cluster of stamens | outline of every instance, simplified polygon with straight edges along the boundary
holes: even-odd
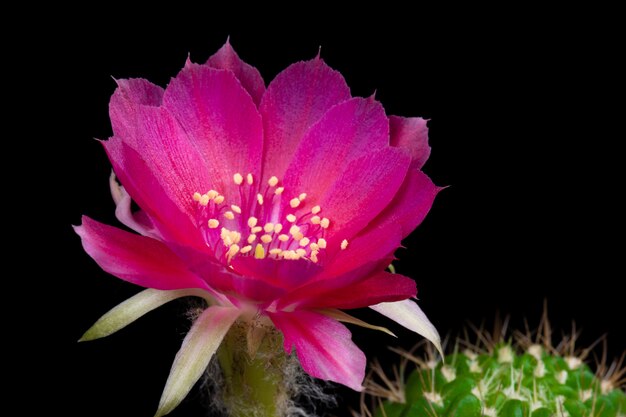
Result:
[[[255,184],[255,179],[252,174],[243,175],[235,173],[232,180],[239,191],[239,204],[232,204],[226,201],[226,197],[213,189],[203,194],[195,192],[192,199],[197,203],[197,213],[198,225],[203,234],[206,243],[214,252],[217,257],[229,264],[236,255],[253,256],[257,259],[270,258],[288,260],[307,259],[315,263],[321,260],[327,246],[326,231],[331,225],[329,218],[323,216],[322,209],[318,204],[307,209],[307,194],[303,192],[291,198],[287,202],[282,199],[286,188],[279,186],[278,177],[272,176],[265,184]],[[346,249],[349,241],[345,240],[340,245],[341,249]]]

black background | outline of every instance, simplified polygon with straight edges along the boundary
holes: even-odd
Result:
[[[513,324],[537,323],[546,298],[555,329],[568,331],[574,319],[583,330],[582,346],[608,333],[609,351],[614,357],[624,350],[623,265],[623,164],[618,150],[624,131],[613,127],[619,116],[610,103],[616,96],[610,24],[590,28],[584,18],[530,12],[518,20],[504,11],[497,19],[459,14],[456,18],[393,9],[390,18],[383,15],[302,21],[293,18],[245,23],[232,16],[176,16],[159,9],[159,19],[128,17],[121,8],[106,24],[96,24],[98,10],[78,20],[59,20],[38,28],[37,40],[26,49],[26,60],[15,63],[32,71],[36,89],[20,107],[35,116],[21,126],[28,136],[27,165],[42,177],[21,189],[42,199],[27,207],[34,211],[35,249],[26,267],[38,281],[27,281],[45,301],[36,318],[45,340],[41,362],[54,367],[25,376],[24,390],[42,386],[56,397],[47,403],[70,414],[152,416],[173,359],[188,325],[184,302],[174,302],[148,315],[120,333],[100,341],[77,345],[76,340],[103,313],[139,290],[102,272],[83,251],[71,228],[83,213],[108,224],[116,224],[108,189],[109,162],[96,139],[111,135],[107,106],[116,83],[111,78],[143,77],[163,86],[181,69],[189,53],[192,61],[203,62],[229,38],[241,57],[259,69],[267,82],[290,63],[314,57],[320,46],[322,59],[345,76],[354,96],[376,95],[389,114],[430,118],[431,157],[424,169],[438,185],[450,185],[438,197],[427,219],[405,242],[406,249],[398,251],[397,270],[417,280],[421,305],[443,335],[459,331],[466,322],[492,321],[497,311],[511,315]],[[400,334],[399,342],[375,332],[353,328],[354,339],[369,355],[389,362],[388,343],[409,347],[419,339],[367,311],[357,313]],[[203,415],[197,390],[171,416]],[[342,389],[342,406],[333,413],[345,417],[357,397]],[[26,410],[41,404],[34,401],[23,404]]]

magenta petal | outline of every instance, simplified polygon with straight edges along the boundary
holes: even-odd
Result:
[[[381,104],[373,99],[353,98],[337,105],[328,110],[324,115],[304,136],[293,156],[293,159],[284,176],[284,185],[287,190],[291,190],[297,195],[301,192],[307,192],[309,205],[316,205],[325,192],[332,184],[334,177],[328,173],[340,173],[345,170],[347,164],[376,150],[389,146],[389,129],[388,120]]]
[[[119,138],[114,137],[107,141],[102,142],[108,155],[117,176],[135,202],[150,216],[159,232],[165,239],[173,240],[185,245],[197,248],[207,248],[193,223],[194,219],[187,210],[174,202],[169,196],[164,186],[138,153]]]
[[[349,241],[349,247],[345,250],[336,250],[334,256],[327,261],[328,263],[324,270],[324,277],[333,277],[344,274],[366,264],[372,264],[372,271],[378,271],[386,268],[394,259],[394,253],[401,245],[402,235],[400,225],[392,223],[388,223],[377,226],[369,226]]]
[[[340,383],[360,392],[365,373],[366,359],[364,353],[351,341],[351,333],[343,324],[321,314],[308,311],[295,311],[287,312],[268,313],[275,326],[284,334],[284,348],[287,353],[291,353],[293,347],[295,346],[298,358],[304,370],[313,377]]]
[[[250,95],[257,106],[258,106],[265,91],[265,85],[262,77],[259,71],[254,67],[241,60],[238,55],[227,40],[225,44],[213,55],[208,59],[207,64],[213,68],[229,70],[233,72],[242,85]]]
[[[267,282],[255,275],[242,275],[228,271],[220,264],[207,261],[188,267],[207,281],[211,287],[219,291],[236,299],[244,299],[249,301],[262,303],[271,301],[283,295],[285,290]]]
[[[277,304],[278,308],[284,310],[291,310],[304,307],[309,308],[339,308],[339,306],[331,304],[337,301],[343,303],[351,296],[353,288],[357,291],[362,282],[370,278],[382,273],[381,270],[388,266],[388,261],[384,265],[380,260],[366,263],[362,261],[358,264],[351,267],[346,267],[347,272],[343,273],[342,275],[330,276],[323,274],[306,284],[294,289],[280,298]],[[414,290],[416,284],[410,284]],[[328,296],[328,300],[324,299]]]
[[[398,225],[390,224],[383,228],[368,228],[367,232],[361,233],[351,241],[347,250],[337,250],[335,256],[329,259],[321,272],[308,282],[294,289],[287,295],[281,299],[280,306],[297,305],[308,298],[318,298],[322,295],[348,287],[364,279],[385,269],[394,259],[394,252],[401,244],[401,233]]]
[[[307,259],[291,260],[287,261],[270,258],[259,259],[249,256],[248,257],[238,256],[233,259],[232,264],[235,271],[243,275],[256,277],[271,285],[288,290],[304,284],[320,273],[324,269],[321,265],[313,263]]]
[[[410,168],[408,175],[394,199],[386,210],[376,219],[372,223],[369,227],[373,228],[384,229],[393,224],[399,225],[401,229],[402,238],[406,237],[423,221],[433,204],[435,197],[442,188],[435,185],[425,173]]]
[[[306,304],[310,300],[317,300],[324,297],[324,295],[343,290],[357,284],[361,281],[378,272],[384,267],[378,262],[362,262],[352,268],[346,267],[348,271],[340,275],[334,275],[330,276],[325,273],[321,274],[311,281],[292,290],[288,293],[281,297],[277,305],[279,309],[290,310]]]
[[[426,162],[430,154],[430,147],[428,143],[428,133],[427,120],[417,117],[407,118],[396,116],[389,116],[390,130],[390,144],[393,146],[407,149],[411,155],[413,168],[420,169]]]
[[[134,139],[136,135],[137,119],[137,110],[141,105],[154,106],[160,106],[164,90],[160,87],[155,85],[144,79],[122,79],[117,81],[118,86],[111,98],[109,105],[109,112],[113,129],[116,136],[120,136],[130,141]]]
[[[343,238],[350,238],[360,231],[388,205],[404,181],[411,159],[401,150],[388,147],[371,153],[347,164],[343,172],[326,192],[320,203],[322,210],[322,214],[330,219],[330,227],[328,231],[328,240],[331,247],[337,249]]]
[[[298,308],[329,308],[350,309],[366,307],[383,302],[388,302],[404,300],[416,296],[417,292],[415,283],[412,279],[399,274],[393,274],[383,271],[381,271],[365,279],[344,287],[306,297],[298,304]]]
[[[193,193],[203,191],[211,185],[211,180],[206,163],[188,139],[187,132],[180,127],[172,115],[165,108],[149,107],[142,106],[138,111],[137,135],[135,139],[135,146],[131,145],[141,156],[154,177],[162,186],[168,197],[178,205],[182,211],[187,212],[193,218],[197,204],[193,199]]]
[[[213,288],[232,297],[259,303],[266,303],[284,297],[287,292],[312,280],[323,270],[322,266],[305,259],[285,261],[270,258],[258,259],[246,256],[237,256],[232,259],[230,268],[226,268],[220,263],[208,259],[205,253],[185,247],[180,247],[170,244],[174,252],[183,260],[190,270],[200,276]],[[310,294],[307,288],[290,299],[300,299],[300,294]],[[337,280],[332,280],[333,285],[343,281]]]
[[[350,239],[348,248],[344,250],[335,250],[324,271],[324,277],[344,274],[367,262],[379,261],[377,269],[385,268],[393,259],[393,254],[397,248],[401,246],[401,240],[410,234],[423,220],[429,211],[437,194],[442,189],[434,185],[430,179],[422,172],[410,169],[400,189],[387,208],[354,237]]]
[[[187,135],[192,145],[201,156],[204,161],[202,168],[211,182],[204,185],[210,186],[226,196],[229,201],[239,200],[239,192],[233,185],[233,174],[240,173],[244,175],[251,172],[255,178],[259,178],[263,145],[263,138],[261,117],[250,96],[235,77],[232,72],[189,63],[168,86],[163,98],[163,105],[173,115]]]
[[[226,267],[221,263],[207,256],[205,252],[193,249],[188,247],[180,246],[170,243],[169,245],[172,251],[187,265],[188,269],[204,279],[211,287],[220,292],[232,296],[232,300],[243,299],[254,302],[267,302],[275,299],[283,295],[285,291],[273,282],[266,281],[263,277],[253,271],[249,274],[242,274],[235,267],[235,270]],[[233,266],[238,265],[236,262],[241,258],[236,256],[233,260]]]
[[[127,281],[144,287],[165,290],[193,288],[208,289],[204,281],[189,271],[180,259],[162,243],[154,239],[130,233],[98,222],[83,215],[81,226],[75,227],[75,231],[81,238],[84,249],[98,264],[105,271]]]
[[[292,156],[305,133],[316,122],[333,106],[350,98],[350,93],[349,89],[340,73],[333,70],[325,64],[323,60],[318,57],[312,60],[293,64],[280,73],[269,85],[261,101],[260,110],[263,117],[263,123],[265,139],[264,160],[263,172],[266,177],[275,175],[282,179],[284,173],[292,159]]]

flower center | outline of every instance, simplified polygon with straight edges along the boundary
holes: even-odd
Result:
[[[256,184],[252,173],[244,176],[236,172],[233,176],[234,185],[239,189],[239,201],[226,201],[226,197],[214,189],[202,194],[196,191],[192,197],[197,204],[197,216],[198,224],[206,243],[213,251],[217,258],[230,265],[234,256],[253,256],[257,259],[271,258],[283,260],[291,260],[306,259],[317,264],[323,257],[327,242],[325,238],[326,232],[331,223],[327,217],[323,217],[322,208],[318,205],[308,208],[306,200],[308,195],[304,192],[285,198],[285,188],[280,185],[277,176],[272,176],[266,183]],[[341,249],[346,249],[348,243],[345,239],[341,244]]]

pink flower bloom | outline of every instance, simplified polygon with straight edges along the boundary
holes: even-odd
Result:
[[[108,335],[163,303],[187,295],[203,296],[212,304],[194,324],[178,354],[161,401],[159,415],[166,414],[181,401],[199,377],[231,325],[238,319],[264,318],[283,333],[286,353],[296,352],[304,370],[310,375],[361,390],[366,362],[363,352],[351,341],[350,331],[338,321],[358,321],[337,309],[350,309],[368,306],[439,344],[437,332],[412,300],[417,291],[413,279],[385,272],[402,240],[424,219],[439,189],[420,169],[430,154],[425,119],[387,116],[381,104],[373,98],[352,97],[343,77],[318,58],[293,64],[278,75],[267,87],[256,69],[240,60],[228,42],[203,65],[188,62],[165,90],[142,79],[120,80],[109,105],[114,136],[103,144],[123,188],[112,178],[111,184],[118,220],[137,233],[131,233],[87,218],[76,228],[86,252],[107,272],[148,289],[109,312],[84,336],[85,340]],[[141,209],[132,213],[131,198]]]

